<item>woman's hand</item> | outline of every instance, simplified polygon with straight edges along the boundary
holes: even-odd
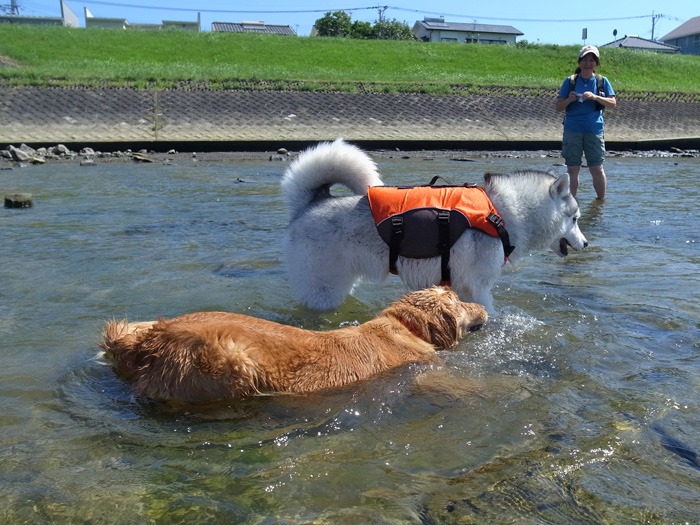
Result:
[[[600,104],[606,108],[612,108],[616,107],[616,99],[614,96],[610,97],[603,97],[599,96],[592,92],[588,91],[582,94],[584,100],[591,100]]]
[[[557,111],[563,111],[572,103],[578,100],[579,95],[571,90],[567,98],[556,98],[555,109]]]

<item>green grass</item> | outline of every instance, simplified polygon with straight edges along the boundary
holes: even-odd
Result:
[[[398,41],[369,41],[329,38],[293,37],[205,32],[86,29],[0,24],[0,61],[11,64],[0,68],[0,82],[6,85],[35,86],[103,86],[149,88],[201,85],[216,89],[248,88],[263,89],[341,90],[350,91],[361,89],[385,92],[422,92],[440,94],[500,86],[512,88],[556,89],[575,67],[578,46],[535,45],[506,46]],[[610,78],[616,91],[700,94],[700,56],[666,55],[620,49],[602,49],[602,73]]]

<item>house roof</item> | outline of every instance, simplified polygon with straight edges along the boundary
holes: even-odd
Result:
[[[660,39],[660,40],[664,41],[683,37],[696,34],[700,34],[700,16],[690,19]]]
[[[670,53],[676,52],[680,49],[676,46],[652,40],[645,39],[635,35],[625,35],[624,37],[603,45],[599,47],[621,47],[640,50],[654,51]]]
[[[88,17],[88,19],[92,22],[104,22],[119,23],[128,24],[128,23],[127,19],[123,18],[100,17]]]
[[[241,22],[237,23],[229,22],[212,22],[211,28],[213,31],[232,32],[243,33],[254,33],[297,36],[295,32],[289,25],[269,25],[262,22]]]
[[[14,15],[0,15],[0,22],[17,23],[23,24],[36,22],[34,23],[57,24],[63,24],[64,21],[62,17],[50,17],[36,16]]]
[[[421,21],[417,21],[415,25],[420,25],[429,30],[453,31],[460,32],[494,33],[505,34],[512,34],[518,36],[525,34],[511,26],[505,25],[477,24],[478,23],[464,23],[446,22],[441,19],[426,19]]]

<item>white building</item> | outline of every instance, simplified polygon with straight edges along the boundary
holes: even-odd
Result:
[[[450,42],[496,44],[515,44],[517,36],[523,36],[522,32],[511,26],[470,23],[463,23],[445,22],[444,18],[431,18],[427,17],[421,21],[417,21],[412,28],[412,32],[415,38],[427,42]]]

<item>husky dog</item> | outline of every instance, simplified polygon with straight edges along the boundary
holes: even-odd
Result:
[[[289,209],[290,221],[284,240],[287,270],[293,292],[304,305],[314,309],[329,310],[339,307],[359,279],[380,281],[389,274],[389,248],[377,232],[367,197],[367,187],[383,185],[376,165],[364,151],[339,139],[333,142],[322,143],[305,151],[287,168],[282,181],[282,193]],[[523,171],[510,174],[485,174],[484,190],[504,222],[514,249],[509,258],[512,262],[532,251],[549,247],[561,257],[568,255],[568,246],[577,250],[585,248],[588,244],[577,223],[580,214],[577,202],[570,193],[568,176],[539,171]],[[500,274],[504,261],[504,249],[501,240],[469,227],[457,240],[450,251],[451,286],[463,301],[480,303],[490,313],[494,312],[491,290]],[[418,259],[398,257],[397,272],[408,289],[419,290],[441,282],[441,257]],[[355,194],[348,196],[332,196],[329,189],[335,183],[344,185]]]

